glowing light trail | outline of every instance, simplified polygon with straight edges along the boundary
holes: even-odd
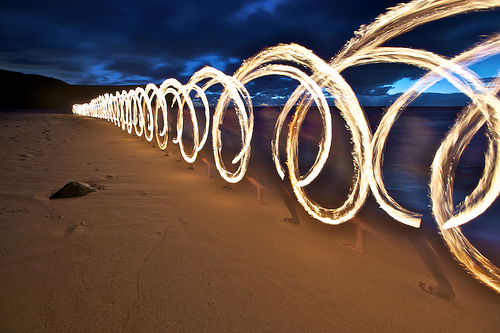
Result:
[[[420,215],[404,208],[390,196],[383,181],[382,164],[388,133],[403,111],[423,92],[442,79],[446,79],[471,100],[470,105],[465,108],[435,154],[431,169],[430,189],[433,213],[445,241],[456,258],[479,280],[500,293],[500,270],[471,245],[461,231],[460,226],[479,216],[493,203],[500,193],[500,101],[498,97],[500,80],[497,76],[487,87],[467,66],[500,52],[500,34],[449,60],[427,51],[396,47],[383,47],[383,43],[420,25],[442,18],[471,11],[500,7],[500,0],[438,0],[434,1],[416,0],[392,8],[369,25],[361,27],[336,56],[327,63],[303,47],[293,44],[268,48],[244,62],[232,77],[210,67],[206,67],[195,73],[185,86],[175,79],[167,79],[158,87],[151,83],[144,88],[99,96],[86,104],[73,106],[74,114],[107,119],[123,129],[152,141],[154,136],[160,149],[167,149],[171,113],[177,109],[176,135],[171,141],[179,146],[182,157],[189,163],[193,163],[208,140],[211,122],[214,160],[220,175],[228,182],[235,183],[243,179],[248,167],[254,122],[252,101],[245,85],[258,78],[270,75],[283,76],[296,80],[298,85],[283,107],[276,123],[271,153],[278,173],[283,180],[287,174],[298,201],[311,216],[325,223],[338,224],[352,219],[362,207],[370,189],[382,209],[397,221],[415,227],[420,226]],[[429,72],[403,94],[386,110],[374,134],[355,94],[340,74],[346,68],[376,63],[400,63],[425,69]],[[322,207],[309,198],[304,188],[317,178],[328,159],[332,141],[332,117],[323,90],[332,96],[351,134],[354,171],[353,183],[345,202],[338,208]],[[463,152],[479,129],[485,124],[488,130],[487,135],[489,146],[485,156],[484,172],[475,189],[456,207],[453,202],[454,171]],[[314,102],[322,119],[321,136],[315,161],[304,175],[300,174],[298,164],[299,134],[310,107]],[[240,149],[231,162],[238,165],[236,171],[230,173],[223,161],[221,131],[227,109],[232,102],[238,120],[241,143]],[[286,166],[281,163],[279,142],[287,116],[294,114],[288,130],[286,145]],[[206,90],[215,85],[220,85],[223,89],[211,119]],[[192,127],[192,152],[187,152],[183,141],[185,108]],[[203,103],[205,125],[201,136],[194,102],[191,94]],[[167,95],[172,97],[172,105],[167,104]]]

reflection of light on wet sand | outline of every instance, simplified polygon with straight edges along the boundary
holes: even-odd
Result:
[[[371,25],[361,27],[356,34],[328,64],[308,50],[298,45],[281,45],[267,49],[245,61],[234,75],[230,76],[208,66],[193,74],[188,84],[183,85],[174,79],[165,80],[159,88],[152,84],[130,91],[97,97],[88,104],[75,105],[73,111],[77,114],[107,119],[132,134],[132,128],[139,137],[143,135],[150,142],[155,134],[159,148],[167,148],[170,115],[174,110],[174,105],[167,105],[167,96],[171,96],[177,107],[176,137],[171,142],[178,144],[185,162],[193,163],[209,137],[210,113],[205,91],[213,85],[221,85],[223,89],[212,118],[212,140],[215,165],[220,174],[227,182],[236,183],[244,177],[248,167],[254,120],[251,97],[245,87],[250,81],[267,75],[286,76],[297,81],[298,85],[282,109],[275,126],[272,155],[278,173],[282,179],[289,178],[298,201],[311,216],[327,224],[339,224],[354,218],[365,202],[369,188],[382,208],[393,218],[407,225],[420,227],[420,215],[401,206],[386,190],[382,174],[382,166],[387,137],[392,127],[404,109],[424,91],[444,78],[470,98],[471,102],[443,141],[434,158],[430,188],[433,213],[446,243],[457,258],[474,276],[500,293],[500,271],[469,243],[460,230],[460,226],[483,213],[500,194],[500,156],[498,152],[500,129],[500,102],[497,96],[499,83],[498,77],[487,87],[467,66],[500,52],[500,36],[495,36],[452,59],[447,59],[427,51],[393,47],[381,47],[383,43],[422,24],[461,13],[499,6],[497,1],[415,1],[395,7],[379,17]],[[345,68],[376,63],[401,63],[427,69],[428,73],[395,101],[384,114],[373,136],[365,115],[353,91],[340,74]],[[328,158],[332,141],[332,117],[323,90],[335,97],[334,101],[350,131],[353,149],[352,155],[354,168],[353,183],[344,203],[339,208],[326,208],[310,199],[305,188],[319,176]],[[455,169],[463,152],[474,136],[483,125],[487,125],[489,146],[486,153],[484,173],[472,193],[456,209],[452,199]],[[306,173],[301,175],[298,164],[299,134],[310,107],[313,103],[318,109],[322,123],[316,158]],[[233,104],[239,125],[240,147],[231,162],[236,167],[236,171],[229,171],[222,158],[223,145],[221,131],[227,109]],[[286,120],[293,108],[293,119],[289,127],[286,146],[286,166],[281,162],[279,140]],[[183,139],[184,129],[184,110],[186,105],[191,122],[193,151],[186,152]],[[191,92],[204,103],[205,127],[201,138]],[[308,75],[296,67],[305,68],[313,74]]]

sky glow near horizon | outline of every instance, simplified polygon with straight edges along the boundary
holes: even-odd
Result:
[[[500,69],[500,55],[495,55],[479,63],[471,65],[469,68],[481,78],[488,80],[490,78],[497,76]],[[404,77],[388,86],[391,87],[387,92],[387,94],[392,95],[403,93],[419,80],[406,77]],[[425,91],[428,93],[439,93],[443,94],[460,93],[452,84],[445,80],[440,81]]]
[[[181,2],[169,0],[151,0],[146,7],[143,1],[131,0],[121,2],[92,0],[67,2],[60,0],[44,3],[32,0],[5,0],[0,5],[0,68],[32,74],[39,74],[60,79],[71,84],[126,85],[145,85],[151,82],[158,84],[168,77],[175,77],[185,83],[194,72],[207,65],[232,75],[241,62],[267,47],[285,43],[297,43],[311,50],[326,61],[336,54],[362,24],[367,24],[400,1],[375,0],[333,1],[281,0],[234,1],[227,0],[212,2],[194,0]],[[486,36],[496,32],[500,16],[499,10],[475,13],[435,22],[428,27],[417,28],[405,37],[395,39],[391,45],[425,49],[448,57],[452,57],[479,42]],[[386,99],[404,89],[407,80],[416,80],[422,73],[413,67],[402,71],[381,65],[376,68],[363,68],[362,74],[346,75],[346,80],[367,102]],[[277,101],[289,95],[289,91],[275,87],[266,95],[267,101]],[[498,70],[498,60],[484,65],[486,74],[476,71],[486,80],[488,73]],[[447,87],[438,84],[428,92],[448,93]]]

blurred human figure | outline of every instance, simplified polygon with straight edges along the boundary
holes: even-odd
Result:
[[[298,204],[291,187],[290,180],[287,175],[283,181],[278,175],[272,160],[271,142],[274,138],[274,128],[280,111],[278,107],[269,107],[258,110],[255,115],[255,122],[254,135],[252,141],[252,154],[249,167],[246,178],[256,187],[257,193],[257,197],[255,201],[259,204],[263,204],[263,191],[270,191],[277,192],[285,205],[290,215],[284,217],[284,221],[295,224],[300,224],[300,219],[296,208]],[[282,138],[280,145],[281,149],[285,148],[286,144]]]
[[[426,237],[424,233],[419,230],[415,230],[412,238],[413,244],[416,248],[421,259],[428,269],[436,281],[436,284],[425,282],[419,282],[419,287],[424,291],[446,300],[452,300],[455,296],[454,291],[441,266],[441,260],[436,251],[434,244],[438,239],[435,237],[430,240]]]
[[[360,254],[364,254],[365,250],[364,245],[364,241],[363,230],[367,231],[372,234],[377,236],[380,238],[384,238],[383,234],[377,230],[357,216],[349,221],[355,225],[356,233],[356,239],[355,243],[343,243],[346,247],[354,250]]]
[[[386,160],[396,159],[394,165],[389,167],[390,177],[387,177],[386,186],[394,188],[394,192],[399,193],[401,198],[397,200],[403,207],[417,212],[428,211],[429,203],[427,193],[427,185],[430,166],[432,162],[432,154],[436,151],[435,147],[438,143],[431,127],[427,120],[419,117],[409,116],[400,120],[399,127],[394,130],[396,139],[390,150],[393,155]],[[422,261],[437,283],[421,282],[417,284],[424,291],[444,299],[449,300],[455,297],[454,291],[441,266],[441,261],[434,247],[438,232],[430,212],[425,212],[419,229],[405,226],[405,234],[415,247]],[[364,230],[382,238],[387,237],[371,226],[371,222],[365,222],[358,218],[351,220],[356,228],[356,241],[353,245],[346,242],[345,246],[361,253],[365,251],[363,234]]]
[[[259,182],[255,176],[246,175],[245,178],[256,187],[257,193],[257,197],[254,201],[258,204],[262,204],[262,190],[265,189],[264,185],[263,185]]]
[[[296,206],[296,200],[292,190],[290,181],[287,175],[284,180],[277,187],[280,192],[281,197],[291,215],[284,218],[285,221],[294,224],[300,224],[300,219],[297,213]]]
[[[212,176],[212,171],[211,173],[212,168],[212,164],[210,162],[206,157],[202,157],[201,159],[207,166],[207,172],[206,176],[209,178],[213,177]]]
[[[437,239],[430,240],[426,237],[425,233],[418,229],[411,227],[406,227],[407,237],[412,243],[416,249],[422,261],[436,281],[436,284],[422,281],[418,282],[419,287],[424,291],[446,300],[452,300],[455,296],[454,291],[441,266],[441,260],[435,249],[434,243]],[[361,219],[356,217],[350,221],[355,225],[356,233],[356,239],[355,243],[344,243],[345,246],[361,254],[365,254],[364,238],[364,230],[383,239],[389,239],[386,235],[375,229],[371,226],[370,222],[365,222]]]

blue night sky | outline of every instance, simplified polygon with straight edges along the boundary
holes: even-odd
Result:
[[[243,61],[266,47],[293,42],[307,47],[326,60],[335,55],[362,24],[367,24],[400,1],[384,0],[317,1],[313,0],[252,0],[248,1],[226,0],[221,1],[193,0],[181,1],[163,0],[121,1],[99,0],[58,0],[50,1],[28,0],[3,0],[0,6],[0,68],[19,72],[49,76],[74,84],[125,85],[144,85],[150,82],[159,84],[165,79],[173,77],[185,83],[194,72],[207,64],[232,75]],[[468,14],[428,24],[392,41],[387,45],[420,48],[450,57],[467,49],[499,30],[500,10]],[[363,68],[347,71],[343,75],[356,93],[374,101],[403,91],[422,74],[422,70],[407,66],[381,65],[376,68]],[[496,75],[500,67],[500,58],[496,56],[472,68],[485,80]],[[269,84],[269,93],[265,96],[285,94],[286,81],[282,88],[277,83]],[[428,92],[443,93],[456,92],[443,82]]]

